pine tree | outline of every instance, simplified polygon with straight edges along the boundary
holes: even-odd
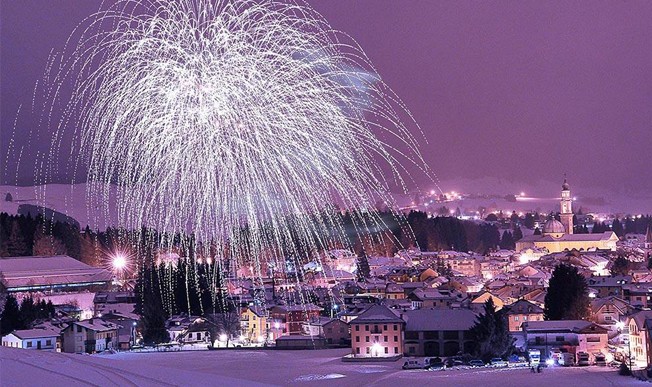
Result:
[[[9,256],[22,256],[29,255],[29,253],[25,239],[19,225],[18,220],[14,220],[11,224],[11,227],[9,237],[6,242],[6,251]]]
[[[504,310],[496,311],[493,299],[489,298],[485,303],[484,308],[484,312],[477,317],[475,324],[471,331],[476,343],[475,351],[475,355],[486,362],[495,357],[499,357],[504,358],[510,355],[514,349],[514,338],[509,334],[508,324]]]
[[[518,226],[516,226],[515,228],[514,226],[513,237],[514,242],[518,241],[523,238],[523,234],[521,228]]]
[[[624,235],[624,228],[622,224],[619,219],[615,218],[612,224],[612,229],[615,234],[619,237],[623,237]]]
[[[576,320],[588,318],[589,308],[588,286],[585,279],[578,271],[576,267],[564,264],[560,264],[555,269],[549,282],[549,287],[545,297],[544,318],[547,320]]]
[[[515,244],[513,236],[511,232],[507,230],[503,232],[502,237],[500,243],[500,248],[503,249],[512,250],[515,248]]]
[[[7,297],[5,305],[1,315],[0,316],[0,335],[7,335],[15,330],[23,328],[20,316],[19,304],[14,296],[10,294]]]
[[[25,328],[30,328],[33,322],[37,319],[38,315],[38,309],[34,302],[34,299],[30,296],[28,296],[23,298],[20,304],[20,316],[21,326]]]

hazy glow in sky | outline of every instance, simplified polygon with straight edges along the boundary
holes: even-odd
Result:
[[[650,163],[652,112],[652,49],[652,3],[643,1],[621,2],[454,2],[424,1],[331,0],[310,2],[336,29],[349,33],[363,48],[387,83],[401,97],[423,129],[429,142],[423,154],[440,178],[496,176],[531,183],[541,178],[557,181],[565,171],[577,186],[601,185],[616,190],[625,187],[634,190],[652,189],[652,168]],[[96,10],[98,4],[71,0],[45,2],[29,0],[17,2],[2,2],[2,58],[0,78],[2,85],[2,156],[6,154],[7,142],[19,103],[30,105],[34,82],[41,77],[50,49],[62,47],[69,33],[80,20]],[[28,183],[32,176],[27,172],[18,177],[21,183]]]

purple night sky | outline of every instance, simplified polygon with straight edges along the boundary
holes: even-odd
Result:
[[[651,136],[652,108],[652,2],[636,1],[552,2],[529,1],[471,2],[425,1],[330,0],[310,2],[335,28],[351,35],[364,49],[386,82],[401,97],[423,129],[430,143],[422,148],[427,161],[441,179],[496,177],[532,185],[541,180],[559,181],[565,171],[576,186],[603,187],[615,192],[652,190]],[[3,162],[19,103],[30,105],[34,83],[42,74],[51,48],[61,48],[72,29],[85,17],[97,10],[98,2],[71,0],[42,1],[2,1],[1,40],[2,157]],[[30,176],[21,176],[21,184],[29,183]]]

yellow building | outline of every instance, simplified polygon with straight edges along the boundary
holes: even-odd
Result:
[[[265,342],[268,338],[269,328],[267,318],[267,312],[264,308],[254,307],[244,308],[241,314],[241,329],[242,335],[252,342]]]
[[[579,251],[596,250],[594,249],[615,251],[618,238],[614,232],[610,231],[599,234],[573,234],[573,224],[572,201],[569,185],[565,178],[562,188],[560,207],[561,207],[560,217],[561,222],[554,219],[549,220],[543,225],[542,235],[532,235],[524,237],[516,242],[516,250],[520,251],[528,249],[545,249],[550,253],[560,252],[575,249]]]

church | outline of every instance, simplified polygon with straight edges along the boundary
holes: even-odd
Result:
[[[573,234],[573,224],[572,201],[569,183],[565,179],[562,185],[561,198],[561,206],[560,221],[553,219],[548,220],[544,225],[541,235],[532,235],[526,236],[516,242],[516,250],[521,251],[530,248],[546,249],[550,253],[562,252],[562,251],[575,249],[579,251],[596,250],[605,250],[616,251],[616,243],[619,239],[613,231],[609,231],[598,234]]]

